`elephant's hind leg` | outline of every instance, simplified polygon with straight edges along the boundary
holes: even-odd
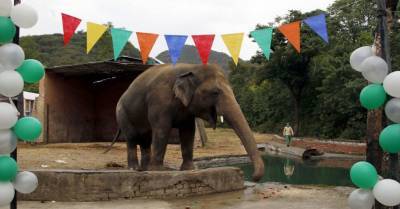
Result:
[[[143,140],[140,142],[141,156],[140,169],[144,171],[148,170],[149,165],[151,156],[151,148],[152,134],[150,131],[147,135],[146,133],[141,140]]]
[[[137,155],[137,146],[138,142],[136,140],[137,134],[135,130],[126,118],[122,117],[120,117],[118,122],[120,126],[121,131],[124,135],[127,141],[127,154],[128,168],[131,169],[137,170],[139,169],[139,165]]]
[[[139,165],[137,155],[137,145],[134,139],[127,139],[127,152],[128,168],[131,169],[135,170],[139,170]]]

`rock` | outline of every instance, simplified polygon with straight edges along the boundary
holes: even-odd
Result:
[[[303,152],[302,157],[302,159],[305,160],[309,159],[313,156],[320,156],[324,154],[325,153],[314,148],[308,148]]]

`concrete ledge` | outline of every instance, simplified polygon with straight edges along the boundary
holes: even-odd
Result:
[[[238,168],[228,167],[212,168],[202,170],[186,171],[156,171],[140,172],[128,170],[39,170],[33,171],[37,176],[39,180],[39,186],[36,191],[28,195],[19,194],[19,200],[50,201],[95,201],[117,199],[123,198],[128,199],[139,197],[164,198],[174,198],[224,192],[239,190],[244,188],[244,180],[242,171]]]

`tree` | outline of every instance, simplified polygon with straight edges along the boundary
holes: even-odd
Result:
[[[323,47],[321,40],[309,29],[303,27],[302,32],[302,52],[298,54],[281,33],[274,33],[275,38],[273,42],[274,50],[273,56],[269,62],[264,64],[262,70],[265,74],[265,79],[279,81],[286,86],[293,101],[294,116],[293,119],[295,126],[295,133],[299,135],[300,127],[300,115],[302,111],[302,100],[304,92],[310,81],[309,75],[310,65],[312,58],[317,55],[319,50]],[[316,11],[304,14],[298,11],[290,11],[287,16],[277,18],[275,25],[287,23],[303,19],[306,17],[314,15],[322,11]],[[264,56],[262,54],[258,54],[251,60],[260,60],[260,56]],[[262,28],[264,26],[258,26],[258,28]]]

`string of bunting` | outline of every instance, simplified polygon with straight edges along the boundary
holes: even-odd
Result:
[[[315,16],[309,17],[301,21],[297,21],[279,26],[278,31],[284,35],[288,41],[295,49],[299,54],[301,51],[301,23],[305,24],[313,30],[324,42],[329,43],[326,20],[325,14],[320,14]],[[106,31],[110,29],[111,34],[115,61],[120,55],[120,54],[127,43],[133,32],[125,29],[114,28],[110,28],[106,25],[99,24],[91,22],[87,22],[87,53],[89,53]],[[178,62],[183,48],[188,38],[188,35],[170,35],[166,34],[164,37],[167,43],[168,50],[171,60],[174,65]],[[245,33],[233,33],[231,34],[222,34],[221,37],[229,52],[236,66],[237,65]],[[203,64],[207,64],[208,60],[215,38],[215,34],[208,34],[204,35],[192,35],[192,38],[198,51],[200,57]],[[270,58],[272,38],[274,28],[265,28],[250,32],[251,36],[261,49],[266,58]],[[147,63],[149,55],[160,34],[136,32],[142,59],[144,64]],[[64,13],[61,13],[62,18],[64,37],[64,45],[68,45],[76,30],[82,21],[81,19]]]

